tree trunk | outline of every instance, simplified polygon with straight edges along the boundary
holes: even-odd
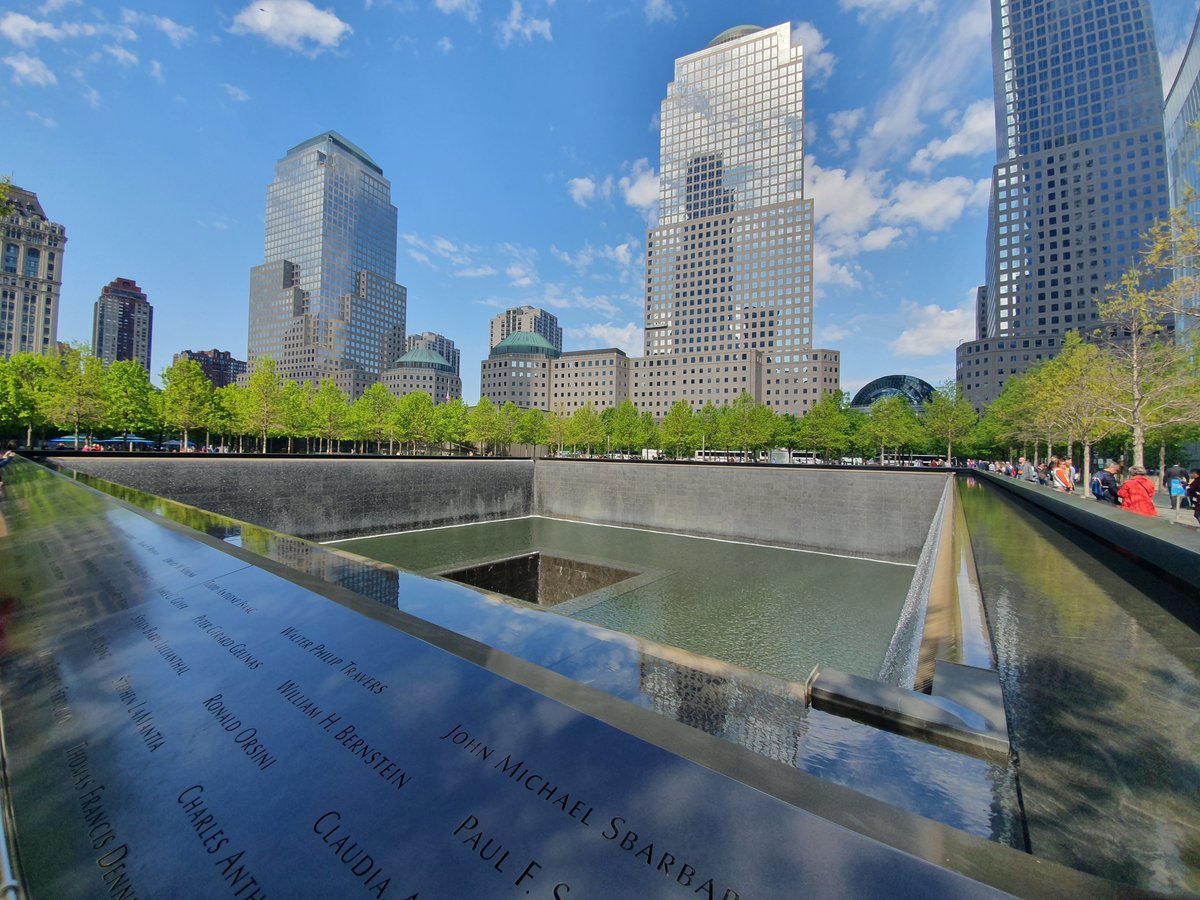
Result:
[[[1162,484],[1166,469],[1166,451],[1165,440],[1160,445],[1159,462],[1160,460],[1159,471],[1159,483]],[[1164,488],[1169,494],[1169,487],[1164,487]]]
[[[1091,442],[1085,439],[1083,443],[1083,453],[1081,470],[1082,472],[1081,485],[1090,493],[1090,471],[1091,449]]]
[[[1133,447],[1133,466],[1144,466],[1144,454],[1145,432],[1143,423],[1139,419],[1134,422],[1132,435]]]

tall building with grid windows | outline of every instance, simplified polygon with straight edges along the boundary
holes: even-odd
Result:
[[[1187,203],[1192,218],[1200,222],[1200,98],[1200,14],[1198,14],[1186,51],[1165,103],[1164,117],[1170,186],[1171,207],[1175,208]],[[1190,300],[1190,315],[1183,316],[1177,324],[1177,332],[1188,333],[1200,328],[1200,296],[1193,295]],[[1195,277],[1199,274],[1194,268],[1179,272],[1180,276]]]
[[[116,361],[134,360],[149,372],[151,365],[153,310],[147,296],[133,279],[118,277],[102,288],[101,294],[94,305],[92,352],[107,366]]]
[[[976,340],[959,345],[956,358],[957,378],[965,397],[980,410],[999,395],[1006,380],[1057,354],[1065,334],[1073,330],[1087,334],[1100,326],[1097,302],[1138,256],[1142,234],[1168,211],[1161,77],[1149,0],[992,0],[992,48],[995,91],[997,159],[993,172],[985,269],[986,285],[979,293]]]
[[[11,185],[8,200],[11,208],[6,216],[0,217],[0,233],[3,252],[0,276],[0,358],[8,359],[15,353],[44,354],[56,349],[59,302],[61,293],[64,249],[67,240],[63,226],[48,219],[35,193]]]
[[[489,352],[512,334],[520,332],[540,335],[558,351],[562,350],[562,330],[555,315],[543,309],[527,305],[508,309],[492,318],[490,322],[489,339]]]
[[[661,418],[676,400],[685,399],[697,410],[706,403],[730,404],[744,391],[776,412],[802,415],[826,392],[840,390],[838,351],[813,349],[813,203],[803,197],[803,50],[792,42],[789,24],[767,28],[745,25],[726,30],[703,49],[676,60],[674,78],[661,105],[660,162],[660,221],[647,237],[644,358],[634,360],[633,398],[638,407]]]
[[[390,201],[390,183],[376,163],[365,152],[331,130],[295,146],[276,164],[275,177],[267,191],[264,263],[251,269],[248,347],[250,372],[261,357],[269,354],[284,377],[295,381],[332,379],[354,399],[379,378],[379,374],[403,353],[407,289],[396,283],[397,210]]]

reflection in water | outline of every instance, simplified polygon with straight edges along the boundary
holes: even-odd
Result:
[[[434,582],[401,573],[391,567],[82,475],[78,479],[179,524],[257,552],[270,559],[447,628],[773,759],[901,808],[1011,846],[1024,847],[1014,774],[1010,766],[1000,766],[812,709],[779,681],[709,660],[665,658],[672,652],[569,618],[501,602],[445,582]],[[20,497],[21,530],[27,542],[37,541],[37,521],[62,526],[62,510],[72,514],[76,540],[121,540],[107,531],[105,500],[31,464],[19,466],[11,497]],[[40,572],[47,564],[45,556],[31,551],[31,543],[15,547],[0,541],[0,564],[19,557]],[[595,528],[591,549],[596,555],[612,556],[618,530]],[[494,536],[466,539],[463,560],[494,551]],[[543,538],[536,519],[511,523],[516,541]],[[707,543],[742,555],[756,548]],[[905,579],[911,569],[887,567]],[[426,559],[431,569],[446,561]]]
[[[1076,530],[1031,516],[1028,509],[986,483],[961,492],[998,659],[1012,739],[1020,761],[1020,778],[1033,853],[1118,881],[1171,893],[1200,892],[1200,655],[1197,651],[1200,611],[1194,600]]]

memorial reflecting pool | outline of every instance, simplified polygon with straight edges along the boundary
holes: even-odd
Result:
[[[913,574],[912,566],[541,518],[522,519],[337,542],[333,545],[422,574],[444,573],[485,562],[539,551],[636,572],[634,576],[553,606],[553,612],[794,681],[804,681],[816,664],[871,678],[877,677]]]

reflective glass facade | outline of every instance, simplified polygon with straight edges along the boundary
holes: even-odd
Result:
[[[769,28],[740,27],[725,33],[703,50],[678,59],[661,110],[660,225],[648,234],[644,362],[634,368],[650,373],[671,372],[670,384],[658,386],[645,378],[635,379],[635,404],[661,417],[676,399],[687,399],[697,410],[707,402],[729,404],[745,391],[777,412],[803,414],[825,392],[839,389],[837,352],[812,350],[812,279],[813,203],[803,198],[803,49],[792,44],[789,24]],[[665,369],[654,357],[671,357]]]
[[[293,148],[276,166],[275,177],[267,192],[264,264],[251,270],[249,345],[249,369],[261,355],[271,355],[284,377],[299,381],[332,377],[352,386],[370,383],[398,354],[404,340],[406,289],[395,282],[396,264],[397,209],[390,202],[390,183],[368,155],[334,132],[326,132]]]
[[[1164,120],[1166,128],[1166,145],[1169,165],[1171,204],[1173,208],[1183,205],[1186,200],[1193,219],[1200,220],[1200,129],[1196,125],[1200,120],[1200,18],[1198,18],[1180,67],[1166,101]],[[1179,330],[1184,331],[1200,328],[1200,297],[1192,296],[1191,301],[1192,314],[1179,323]],[[1199,273],[1195,269],[1179,272],[1183,276],[1195,278]]]
[[[1162,117],[1160,70],[1148,0],[992,0],[997,160],[993,173],[985,267],[986,289],[980,292],[977,339],[957,348],[958,379],[965,396],[979,409],[997,397],[1006,379],[1057,353],[1066,331],[1090,332],[1099,326],[1096,303],[1137,257],[1143,233],[1165,214],[1169,206]]]

